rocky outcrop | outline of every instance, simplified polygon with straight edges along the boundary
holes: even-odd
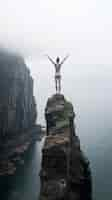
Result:
[[[92,197],[91,170],[90,172],[89,162],[81,150],[80,143],[79,139],[75,132],[74,119],[75,115],[72,104],[65,99],[63,95],[57,94],[48,99],[45,111],[45,114],[47,126],[47,134],[43,148],[42,153],[42,164],[40,174],[41,186],[39,199],[42,200],[84,200],[82,199],[90,200],[92,199]]]
[[[8,159],[9,161],[10,157],[17,153],[24,152],[27,148],[33,139],[37,137],[41,127],[37,127],[35,123],[37,114],[36,111],[36,107],[35,100],[33,94],[33,80],[30,74],[30,72],[25,63],[23,58],[20,56],[4,51],[0,51],[0,174],[3,174],[4,171],[8,173],[8,168],[10,169],[11,164],[8,164]]]

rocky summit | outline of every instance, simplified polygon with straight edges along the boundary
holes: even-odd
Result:
[[[74,121],[75,115],[73,107],[71,103],[66,100],[64,96],[60,94],[56,94],[49,98],[45,110],[45,114],[47,129],[47,133],[42,151],[42,159],[40,175],[41,186],[39,200],[84,200],[84,199],[88,200],[92,200],[92,186],[91,173],[88,159],[84,155],[81,149],[80,145],[80,141],[78,137],[75,132],[75,128]]]
[[[37,137],[40,128],[36,126],[35,121],[36,123],[36,115],[37,117],[35,100],[33,94],[33,80],[30,74],[30,72],[25,63],[23,58],[20,56],[13,53],[10,53],[6,51],[0,50],[0,175],[12,174],[15,170],[15,168],[12,156],[14,156],[15,161],[16,159],[14,155],[19,155],[25,151],[28,147],[33,139]]]

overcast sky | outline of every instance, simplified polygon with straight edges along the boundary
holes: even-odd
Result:
[[[0,42],[1,46],[9,47],[17,50],[24,54],[27,59],[28,56],[32,57],[36,57],[36,59],[40,60],[44,59],[44,54],[48,53],[54,56],[58,55],[56,54],[63,55],[70,52],[73,63],[84,63],[82,64],[91,63],[95,63],[112,64],[112,1],[110,0],[3,0],[0,5]]]

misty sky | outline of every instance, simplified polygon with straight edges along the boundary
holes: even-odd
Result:
[[[102,64],[112,63],[112,1],[110,0],[5,0],[1,2],[0,11],[0,42],[1,46],[9,47],[17,50],[24,54],[26,57],[31,56],[35,57],[39,60],[45,59],[44,58],[43,54],[48,53],[55,57],[58,54],[63,56],[65,54],[69,52],[73,63],[96,63],[104,63]]]

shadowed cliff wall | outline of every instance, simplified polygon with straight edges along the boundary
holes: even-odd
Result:
[[[35,125],[37,115],[36,108],[35,100],[33,94],[33,80],[30,74],[30,72],[25,63],[23,58],[20,56],[15,54],[0,50],[0,174],[11,172],[11,171],[7,169],[11,169],[13,165],[9,162],[10,156],[24,152],[28,147],[32,140],[37,138],[40,130],[40,127],[36,126],[36,123]]]

